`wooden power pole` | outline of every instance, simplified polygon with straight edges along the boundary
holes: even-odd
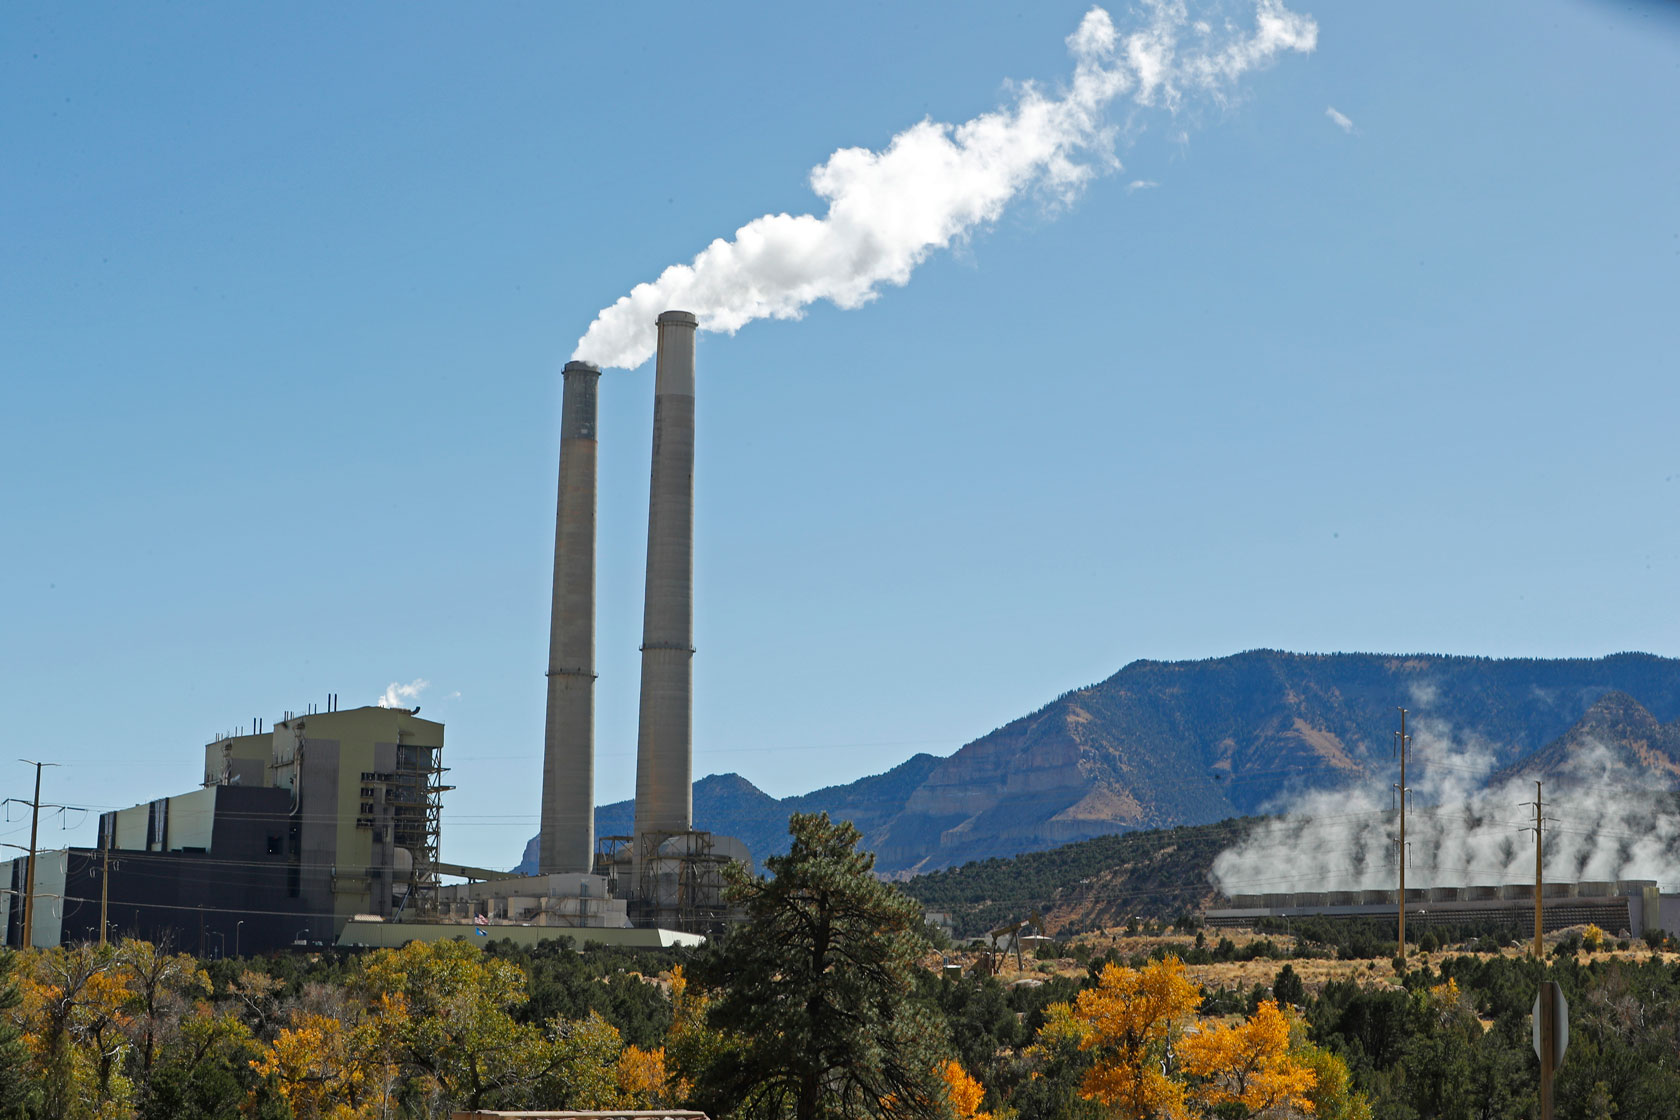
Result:
[[[1409,751],[1410,738],[1406,731],[1406,709],[1402,706],[1399,710],[1400,716],[1400,730],[1396,733],[1395,750],[1400,762],[1400,780],[1398,790],[1399,831],[1398,848],[1399,878],[1398,899],[1398,937],[1397,956],[1406,957],[1405,918],[1407,849],[1406,844],[1406,814],[1408,790],[1406,782],[1406,770]]]
[[[1536,797],[1534,803],[1534,821],[1532,825],[1523,827],[1518,831],[1533,831],[1535,838],[1534,920],[1534,955],[1537,960],[1544,960],[1543,933],[1543,893],[1544,889],[1543,866],[1543,826],[1546,821],[1554,818],[1545,818],[1543,810],[1543,787],[1541,781],[1536,781]]]
[[[1544,960],[1543,945],[1543,791],[1542,783],[1536,780],[1535,818],[1535,877],[1534,896],[1535,910],[1534,951],[1536,960]],[[1543,1066],[1549,1064],[1543,1056]]]
[[[27,803],[18,798],[5,798],[5,804],[17,803],[28,804],[31,810],[31,825],[23,895],[23,925],[20,944],[25,950],[32,947],[38,841],[39,817],[41,809],[87,811],[81,808],[55,804],[43,805],[40,800],[42,776],[41,772],[44,767],[52,767],[60,764],[38,762],[26,759],[19,759],[24,763],[35,767],[34,796]]]
[[[25,879],[25,892],[21,946],[27,950],[31,947],[34,902],[39,810],[40,806],[41,770],[45,764],[28,760],[20,760],[35,767],[34,795],[31,804],[32,809],[31,830]]]
[[[108,889],[110,868],[111,833],[114,829],[115,813],[110,816],[111,827],[103,828],[101,883],[99,946],[104,947],[107,943],[108,917]]]

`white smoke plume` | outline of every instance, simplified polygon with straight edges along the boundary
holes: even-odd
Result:
[[[377,701],[378,706],[384,708],[412,707],[414,701],[418,700],[422,692],[429,687],[430,682],[422,678],[417,678],[408,684],[391,682]]]
[[[1454,887],[1534,882],[1533,834],[1521,830],[1533,824],[1534,783],[1518,778],[1484,786],[1494,758],[1486,743],[1456,738],[1445,724],[1425,719],[1419,722],[1407,771],[1414,798],[1407,819],[1407,888]],[[1572,754],[1567,770],[1544,780],[1544,875],[1551,882],[1651,879],[1668,891],[1680,887],[1680,817],[1674,796],[1649,776],[1631,771],[1604,745],[1593,740]],[[1258,825],[1248,837],[1216,857],[1209,878],[1225,895],[1392,889],[1397,883],[1398,828],[1392,779],[1379,784],[1313,792],[1293,799],[1281,816]]]
[[[1066,41],[1076,64],[1070,85],[1057,97],[1031,83],[1021,84],[1014,104],[955,126],[924,120],[893,137],[883,151],[842,148],[810,173],[811,189],[829,205],[826,215],[765,214],[740,228],[732,240],[716,239],[688,264],[675,264],[598,314],[572,356],[604,367],[635,368],[654,354],[656,315],[672,307],[694,312],[703,330],[731,332],[758,318],[796,319],[819,298],[849,310],[873,300],[882,284],[903,285],[926,256],[998,218],[1009,202],[1031,190],[1060,203],[1070,202],[1098,171],[1117,169],[1116,130],[1105,120],[1106,109],[1123,95],[1138,107],[1176,111],[1193,96],[1224,100],[1239,77],[1288,50],[1310,52],[1316,47],[1317,24],[1274,0],[1256,0],[1253,30],[1190,19],[1183,0],[1143,0],[1141,26],[1123,33],[1101,7],[1093,7]]]

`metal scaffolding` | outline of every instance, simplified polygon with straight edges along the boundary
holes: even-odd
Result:
[[[441,747],[408,746],[399,742],[396,751],[395,769],[388,784],[387,801],[391,811],[393,841],[396,847],[408,849],[413,859],[408,900],[404,908],[419,914],[431,913],[436,907],[441,826],[441,794],[455,787],[442,784],[441,776],[448,770],[440,765]]]
[[[731,859],[715,851],[712,832],[690,830],[674,832],[649,831],[640,835],[636,879],[630,902],[630,915],[635,924],[712,935],[722,932],[731,913],[723,898],[723,868]]]

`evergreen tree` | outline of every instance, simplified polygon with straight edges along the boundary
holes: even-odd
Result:
[[[13,973],[19,958],[17,953],[0,947],[0,1118],[7,1120],[25,1115],[24,1105],[29,1088],[27,1077],[28,1052],[13,1019],[13,1012],[20,1002],[20,995]]]
[[[730,868],[727,896],[747,918],[700,956],[694,970],[697,981],[714,992],[707,1019],[726,1041],[704,1069],[682,1071],[694,1080],[694,1101],[715,1116],[810,1119],[889,1116],[896,1119],[944,1116],[946,1094],[938,1072],[946,1055],[942,1020],[912,996],[918,957],[926,948],[919,905],[872,875],[873,855],[856,850],[861,833],[849,822],[834,823],[824,814],[791,816],[792,851],[766,860],[772,879],[754,877],[737,864]]]

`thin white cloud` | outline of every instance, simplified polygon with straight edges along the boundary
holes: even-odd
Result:
[[[1066,205],[1096,176],[1120,168],[1115,149],[1121,132],[1105,118],[1109,107],[1124,97],[1137,107],[1176,113],[1194,98],[1225,104],[1241,76],[1290,51],[1309,53],[1316,47],[1316,22],[1286,9],[1280,0],[1255,0],[1253,29],[1190,20],[1184,0],[1142,0],[1138,24],[1122,31],[1101,7],[1092,7],[1066,42],[1075,64],[1072,76],[1056,97],[1035,82],[1019,83],[1014,103],[955,126],[926,119],[895,135],[883,149],[842,148],[810,173],[810,186],[827,205],[826,215],[773,213],[747,222],[730,239],[716,238],[689,263],[674,264],[597,314],[572,356],[607,367],[636,368],[655,353],[655,316],[673,307],[694,312],[703,330],[732,333],[755,319],[797,319],[818,299],[849,310],[874,300],[883,285],[904,286],[921,261],[998,219],[1009,202],[1029,193]]]
[[[1138,179],[1128,183],[1128,191],[1136,191],[1157,188],[1160,184],[1156,181],[1152,180]]]
[[[1329,119],[1346,133],[1352,134],[1357,131],[1355,126],[1351,119],[1332,106],[1327,106],[1325,114]]]
[[[430,682],[422,678],[417,678],[408,684],[402,684],[398,682],[391,682],[377,701],[378,706],[385,708],[405,708],[414,706],[413,702],[418,700],[422,692],[429,687]]]

